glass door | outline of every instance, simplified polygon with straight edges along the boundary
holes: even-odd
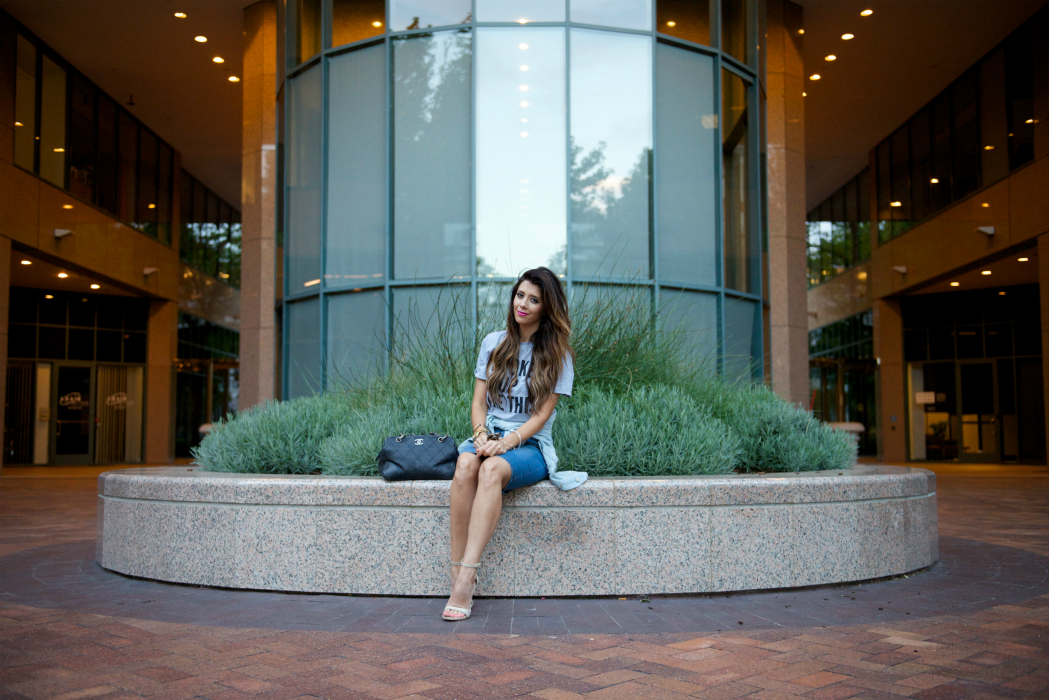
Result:
[[[92,460],[93,427],[92,384],[93,367],[58,364],[56,368],[55,389],[52,402],[54,421],[53,464],[90,464]]]
[[[995,367],[993,362],[959,362],[962,426],[961,433],[962,445],[961,460],[976,462],[999,462],[999,430],[996,401],[996,386]]]

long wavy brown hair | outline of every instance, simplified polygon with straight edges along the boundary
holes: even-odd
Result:
[[[517,383],[520,346],[520,328],[514,317],[514,301],[521,283],[527,281],[541,289],[540,300],[543,306],[543,313],[539,326],[530,339],[533,344],[532,364],[528,379],[528,397],[533,414],[548,401],[560,377],[566,356],[574,356],[570,343],[571,325],[566,297],[559,280],[553,272],[544,266],[524,272],[512,289],[507,316],[507,334],[491,354],[487,366],[487,390],[489,404],[499,406],[502,396]]]

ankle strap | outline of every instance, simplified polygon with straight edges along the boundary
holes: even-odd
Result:
[[[457,562],[453,560],[450,560],[451,565],[457,566],[461,566],[462,564],[462,562]]]
[[[477,564],[469,564],[463,563],[459,564],[464,568],[467,568],[478,569],[481,565],[479,561]]]

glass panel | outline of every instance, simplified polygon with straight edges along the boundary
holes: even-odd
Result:
[[[722,126],[724,233],[724,253],[725,259],[724,286],[745,291],[751,291],[752,265],[752,250],[748,220],[749,187],[748,164],[748,122],[747,85],[741,78],[728,71],[722,71],[722,113],[724,122]]]
[[[893,224],[892,235],[897,236],[910,227],[911,223],[910,157],[909,150],[909,131],[908,126],[904,125],[893,134],[890,141],[891,173],[891,199],[890,204]]]
[[[98,156],[96,184],[97,205],[114,215],[117,215],[117,177],[118,167],[117,144],[117,105],[104,96],[99,94],[98,109],[98,138],[97,142]]]
[[[17,60],[15,94],[15,118],[14,163],[32,172],[35,166],[36,100],[37,51],[35,46],[19,34],[17,41]]]
[[[911,119],[910,124],[911,175],[912,199],[912,221],[919,222],[926,218],[930,213],[931,162],[930,141],[930,113],[928,109],[924,109]]]
[[[320,302],[316,296],[307,300],[286,304],[288,319],[288,354],[287,364],[288,399],[315,393],[320,389],[319,375],[320,353]]]
[[[477,22],[505,22],[512,21],[524,24],[528,22],[563,22],[565,18],[565,0],[477,0]]]
[[[386,216],[386,167],[385,46],[379,45],[332,58],[329,65],[329,153],[328,164],[326,285],[352,284],[358,286],[369,280],[383,279],[385,270]]]
[[[558,274],[565,274],[567,244],[565,112],[565,30],[560,28],[509,29],[493,28],[478,30],[476,145],[477,153],[477,275],[482,276],[515,276],[527,269],[545,265]]]
[[[970,71],[955,82],[951,89],[951,96],[954,122],[953,141],[952,196],[954,202],[979,188],[980,149],[978,123],[976,72]]]
[[[659,262],[660,280],[716,286],[716,200],[714,163],[717,138],[717,108],[714,90],[714,58],[694,52],[658,43],[656,50],[657,149]]]
[[[710,0],[657,0],[656,6],[657,14],[657,31],[685,40],[706,45],[710,45]]]
[[[40,157],[39,175],[59,187],[65,187],[66,110],[66,72],[45,55],[43,59],[41,94]]]
[[[471,38],[468,31],[429,34],[395,41],[393,46],[394,166],[394,278],[405,279],[470,275],[471,265]]]
[[[571,214],[574,275],[578,277],[610,276],[648,278],[650,274],[649,252],[651,209],[649,200],[651,163],[652,93],[651,45],[649,37],[576,29],[571,31]]]
[[[173,161],[173,150],[166,144],[160,141],[158,162],[157,207],[156,213],[157,223],[157,236],[160,241],[167,244],[171,242],[172,196]]]
[[[820,241],[820,232],[818,218],[818,210],[808,212],[806,224],[807,242],[807,258],[808,284],[810,287],[818,284],[821,280],[820,270],[821,266]]]
[[[870,183],[870,169],[864,169],[857,178],[858,193],[857,242],[859,259],[861,262],[871,259],[871,226],[870,203],[871,198]]]
[[[471,0],[392,0],[391,19],[392,30],[397,31],[409,29],[417,29],[429,27],[470,23],[471,16]]]
[[[385,31],[385,0],[333,0],[332,45],[336,47],[347,44],[381,34]]]
[[[152,236],[156,237],[157,233],[156,226],[158,141],[156,136],[144,129],[140,129],[139,165],[138,212],[135,220],[139,225],[140,229]]]
[[[380,291],[367,291],[358,293],[334,295],[327,297],[328,308],[327,349],[328,358],[327,369],[329,387],[339,387],[369,378],[384,366],[384,348],[386,344],[386,304]]]
[[[295,293],[320,283],[321,179],[322,162],[321,143],[321,69],[314,67],[288,82],[289,133],[286,154],[287,182],[287,198],[289,229],[287,237],[288,257],[288,293]],[[214,224],[217,212],[208,207],[207,221]],[[290,377],[289,386],[296,385]]]
[[[833,243],[831,217],[830,204],[830,200],[825,200],[821,205],[819,209],[819,222],[821,257],[821,281],[825,281],[833,277]]]
[[[571,22],[645,30],[651,30],[652,0],[571,0]]]
[[[844,202],[844,224],[848,243],[846,249],[850,259],[850,264],[854,265],[862,261],[860,254],[860,246],[858,226],[857,192],[858,178],[853,178],[846,183],[842,190]]]
[[[747,64],[749,38],[747,9],[750,4],[749,0],[721,0],[721,41],[723,51],[742,62]]]
[[[136,171],[138,156],[138,123],[126,113],[121,110],[119,120],[119,139],[118,214],[119,218],[126,222],[134,222],[136,211]]]
[[[437,349],[450,349],[454,352],[462,347],[462,340],[469,338],[472,344],[474,335],[471,314],[470,287],[463,285],[401,287],[393,289],[393,340],[399,354],[412,351],[420,341],[434,343]]]
[[[743,380],[752,378],[755,359],[755,315],[757,304],[753,301],[725,297],[725,332],[724,375],[727,380]]]
[[[75,77],[72,86],[72,103],[69,117],[70,135],[69,141],[70,149],[70,166],[69,189],[72,194],[88,201],[92,201],[95,182],[96,145],[95,140],[95,103],[96,91],[92,85],[79,77]]]
[[[1005,41],[1005,93],[1009,139],[1009,169],[1013,170],[1032,160],[1034,155],[1036,60],[1040,60],[1039,72],[1042,76],[1039,85],[1043,93],[1049,82],[1043,78],[1049,63],[1044,55],[1035,58],[1035,36],[1033,23],[1027,22]],[[1043,52],[1048,44],[1042,33],[1039,47]]]
[[[57,374],[57,393],[55,455],[85,455],[89,452],[91,423],[90,419],[91,381],[92,367],[59,367]]]
[[[1003,178],[1009,172],[1009,146],[1005,86],[1005,53],[1003,49],[998,49],[980,65],[980,127],[982,172],[981,185],[985,187]]]
[[[950,102],[948,93],[943,93],[930,103],[931,139],[930,213],[936,212],[951,204],[951,125]]]
[[[660,316],[665,330],[682,334],[682,340],[688,352],[688,359],[700,364],[702,368],[712,373],[716,373],[716,365],[718,341],[717,322],[717,295],[695,292],[674,290],[662,288],[660,292],[661,309]]]
[[[844,214],[844,191],[840,189],[831,196],[831,233],[833,246],[832,275],[841,274],[851,263],[851,242],[848,240]]]
[[[876,184],[878,231],[879,241],[883,243],[891,238],[891,230],[892,210],[890,205],[892,201],[891,182],[890,149],[890,142],[888,138],[877,145],[876,156]]]
[[[291,0],[289,10],[294,11],[296,35],[293,39],[292,44],[295,48],[293,63],[302,63],[321,50],[321,0]]]

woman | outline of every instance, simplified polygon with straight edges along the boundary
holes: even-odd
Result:
[[[475,370],[476,383],[470,412],[474,436],[458,447],[460,453],[451,487],[450,509],[452,594],[442,616],[444,620],[457,621],[470,618],[481,555],[496,527],[501,512],[502,494],[516,488],[532,485],[547,477],[560,489],[572,489],[587,480],[584,472],[556,472],[557,458],[550,438],[559,395],[570,395],[574,376],[567,302],[559,280],[548,268],[540,267],[523,273],[512,290],[506,330],[492,333],[483,339]]]

